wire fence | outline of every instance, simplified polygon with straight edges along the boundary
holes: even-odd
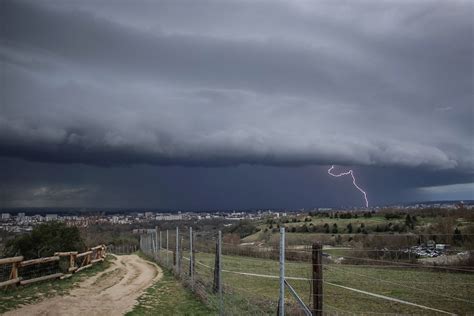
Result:
[[[138,250],[138,246],[134,244],[129,244],[117,245],[109,244],[111,245],[107,245],[107,248],[108,252],[118,255],[128,255],[133,253],[137,251]]]
[[[177,278],[216,313],[228,315],[266,315],[270,314],[307,315],[362,315],[423,314],[427,315],[466,314],[474,312],[474,266],[441,266],[433,264],[423,264],[402,254],[403,250],[359,249],[337,249],[338,255],[331,254],[329,250],[322,250],[320,243],[307,247],[291,247],[286,244],[284,229],[280,235],[281,246],[273,247],[245,246],[223,241],[219,233],[199,232],[193,233],[192,229],[157,231],[141,235],[139,248],[163,267],[173,271]]]

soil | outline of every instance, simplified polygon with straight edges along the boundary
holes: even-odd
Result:
[[[58,315],[122,315],[133,309],[138,297],[144,292],[144,290],[163,277],[162,271],[158,266],[135,255],[126,255],[124,256],[117,256],[116,260],[112,261],[112,265],[107,269],[82,282],[65,296],[56,296],[32,305],[27,305],[4,314],[9,316],[16,315],[49,315],[53,316]]]

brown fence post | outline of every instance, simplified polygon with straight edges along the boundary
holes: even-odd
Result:
[[[312,314],[316,316],[323,316],[323,279],[322,256],[322,245],[319,243],[313,243],[312,248],[312,287],[313,291],[312,296],[313,309]]]
[[[213,284],[213,291],[214,293],[218,293],[219,289],[220,279],[219,280],[220,276],[219,270],[220,264],[219,244],[219,240],[216,240],[215,255],[214,275]]]
[[[75,270],[76,258],[76,254],[72,253],[70,255],[69,261],[69,265],[68,272],[73,272],[71,271]]]
[[[18,274],[18,270],[19,262],[13,262],[12,265],[11,273],[10,278],[12,280],[18,279],[19,278]]]

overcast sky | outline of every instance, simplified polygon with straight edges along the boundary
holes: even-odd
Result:
[[[417,200],[474,199],[473,1],[307,1],[139,0],[32,1],[0,0],[1,43],[0,94],[0,206],[106,206],[176,208],[225,208],[363,206],[363,196],[353,187],[351,177],[332,178],[326,171],[334,163],[337,173],[353,169],[358,183],[367,193],[371,205]]]

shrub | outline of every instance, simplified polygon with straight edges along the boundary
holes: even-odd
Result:
[[[240,238],[243,238],[252,234],[258,231],[256,225],[250,221],[248,220],[240,220],[239,222],[224,230],[225,233],[235,233],[239,234]],[[279,226],[277,223],[277,228],[279,228]]]
[[[349,223],[347,226],[347,231],[350,235],[353,231],[353,228],[352,223]]]
[[[51,222],[36,226],[30,234],[22,235],[8,242],[5,248],[5,252],[7,256],[23,255],[26,259],[30,259],[51,256],[56,252],[77,251],[81,251],[86,247],[77,227],[69,227],[63,223],[59,222]]]

